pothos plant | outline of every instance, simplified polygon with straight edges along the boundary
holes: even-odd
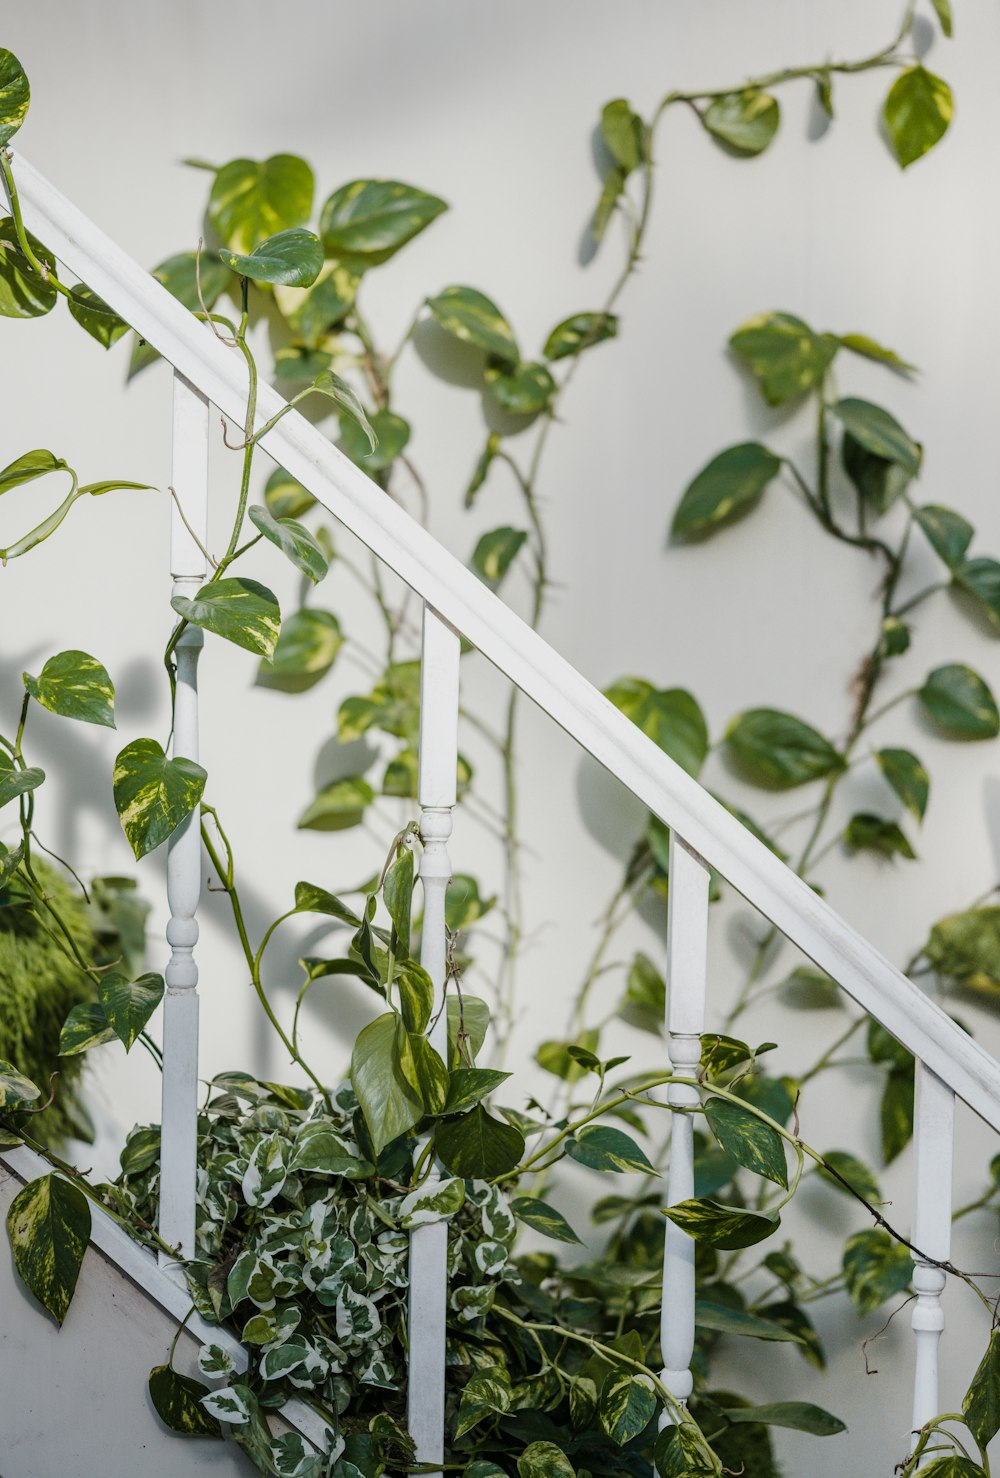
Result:
[[[228,1074],[211,1086],[200,1126],[199,1256],[187,1270],[199,1312],[236,1328],[252,1352],[247,1372],[236,1372],[221,1346],[205,1351],[202,1372],[223,1382],[211,1392],[165,1365],[151,1373],[151,1395],[165,1421],[185,1432],[229,1430],[265,1472],[354,1476],[413,1466],[402,1422],[405,1334],[403,1232],[430,1217],[453,1223],[449,1462],[471,1476],[631,1472],[774,1472],[769,1424],[832,1434],[843,1424],[806,1402],[757,1407],[711,1387],[711,1352],[725,1335],[792,1340],[816,1363],[823,1355],[804,1305],[843,1283],[864,1312],[908,1286],[913,1250],[877,1211],[878,1184],[853,1155],[812,1150],[790,1126],[801,1087],[835,1062],[840,1041],[811,1068],[781,1079],[762,1070],[757,1051],[730,1034],[705,1038],[697,1198],[667,1213],[699,1241],[701,1288],[696,1400],[680,1409],[655,1373],[662,1193],[605,1198],[594,1207],[617,1258],[563,1269],[552,1256],[510,1254],[516,1219],[561,1242],[578,1237],[536,1191],[565,1156],[598,1172],[656,1176],[662,1160],[607,1117],[646,1137],[667,1075],[607,1081],[624,1061],[602,1059],[587,1009],[612,934],[637,899],[666,889],[665,830],[653,820],[610,907],[569,1035],[538,1053],[563,1086],[556,1108],[491,1109],[486,1101],[507,1075],[474,1064],[489,1008],[451,981],[452,1042],[447,1063],[425,1041],[434,993],[411,953],[412,827],[396,838],[381,884],[357,912],[328,890],[306,883],[255,947],[247,935],[230,843],[205,795],[206,772],[144,737],[121,750],[113,777],[116,806],[138,859],[160,845],[197,806],[210,865],[229,897],[250,983],[308,1089]],[[776,88],[807,77],[831,116],[834,79],[878,67],[896,70],[884,113],[895,156],[905,168],[940,140],[952,115],[950,90],[911,55],[912,3],[892,44],[866,59],[786,69],[728,91],[668,93],[648,122],[619,98],[601,112],[606,174],[593,226],[598,241],[615,215],[625,222],[626,262],[606,303],[556,324],[539,359],[525,358],[509,321],[483,292],[452,284],[421,303],[392,356],[378,350],[359,304],[372,272],[442,213],[444,201],[400,182],[356,180],[331,194],[312,233],[313,173],[288,154],[214,168],[207,220],[221,247],[168,258],[155,275],[246,359],[249,384],[236,512],[228,545],[197,598],[180,602],[164,662],[172,686],[175,643],[190,622],[260,657],[262,684],[297,691],[323,678],[346,640],[339,616],[307,604],[284,620],[269,588],[228,571],[250,546],[267,539],[315,584],[334,557],[329,536],[302,523],[312,499],[280,470],[250,506],[256,426],[257,365],[247,339],[253,310],[276,314],[288,325],[275,376],[336,406],[341,446],[390,492],[426,506],[427,494],[409,451],[410,427],[393,403],[393,369],[426,309],[446,333],[481,353],[484,384],[503,410],[537,428],[527,464],[500,432],[490,432],[465,497],[469,505],[500,470],[515,479],[529,528],[496,528],[479,539],[471,563],[494,587],[528,554],[532,623],[541,622],[551,570],[537,487],[556,408],[584,353],[619,330],[615,306],[640,256],[650,212],[656,127],[671,106],[693,107],[709,135],[737,156],[752,157],[771,145],[781,120]],[[784,788],[820,778],[825,786],[798,869],[815,864],[832,799],[869,724],[874,687],[909,635],[896,592],[907,551],[871,532],[919,471],[919,448],[884,410],[831,394],[830,365],[842,348],[904,366],[864,335],[817,335],[791,315],[763,315],[733,341],[771,400],[818,393],[819,451],[817,479],[757,443],[723,452],[687,490],[674,523],[680,537],[709,533],[787,473],[825,530],[886,560],[878,644],[865,664],[848,739],[833,743],[797,717],[760,708],[738,716],[723,741],[751,778]],[[65,1316],[84,1250],[91,1198],[155,1243],[158,1134],[147,1128],[129,1137],[116,1186],[92,1188],[66,1163],[19,1195],[8,1222],[21,1275],[58,1319]],[[26,681],[20,723],[5,747],[8,801],[18,801],[21,840],[2,854],[4,905],[26,910],[73,950],[33,860],[35,795],[44,778],[23,748],[32,703],[73,719],[113,724],[113,683],[87,653],[62,652]],[[414,798],[417,672],[406,605],[394,605],[374,565],[367,583],[386,630],[371,689],[340,706],[339,737],[386,736],[380,792]],[[877,1225],[849,1239],[841,1278],[810,1277],[787,1245],[750,1268],[737,1266],[744,1251],[774,1235],[807,1161],[874,1214]],[[0,158],[13,214],[0,229],[0,307],[11,316],[37,316],[66,296],[72,317],[108,348],[129,328],[84,285],[68,286],[19,218],[14,162]],[[331,1092],[310,1067],[299,1037],[300,1008],[313,983],[353,974],[388,1007],[356,1042],[349,1084]],[[498,735],[479,714],[465,720],[503,759],[504,950],[493,1002],[501,1038],[515,1015],[513,974],[524,932],[516,793],[516,694]],[[65,1023],[66,1055],[114,1038],[158,1050],[146,1031],[164,984],[74,956],[98,994]],[[345,955],[307,961],[293,1022],[280,1022],[265,989],[265,949],[284,919],[315,910],[354,931]],[[695,774],[709,754],[708,726],[693,696],[630,678],[610,690],[619,706]],[[919,959],[952,980],[995,982],[996,910],[978,908],[936,926]],[[956,663],[931,675],[919,692],[925,708],[948,728],[983,738],[997,731],[996,706],[981,679]],[[3,552],[17,558],[54,533],[77,500],[136,484],[84,483],[52,452],[30,451],[0,473],[0,492],[61,472],[72,480],[63,504]],[[966,558],[959,517],[933,505],[912,511],[958,586],[996,613],[995,562]],[[923,1472],[987,1473],[997,1359],[992,1342],[965,1404],[979,1460],[944,1454]],[[905,1144],[909,1059],[872,1024],[868,1052],[886,1075],[887,1153]],[[377,788],[360,773],[319,794],[299,824],[337,830],[359,823]],[[328,1416],[334,1438],[328,1453],[312,1453],[294,1433],[274,1434],[266,1417],[298,1392]],[[639,1027],[662,1021],[663,983],[650,960],[638,955],[629,968],[624,1007]],[[876,758],[896,796],[919,817],[927,803],[927,778],[909,750],[880,748]],[[27,1142],[41,1090],[7,1064],[2,1079],[5,1135]],[[28,111],[28,82],[15,58],[0,52],[0,146],[5,147]],[[911,847],[894,818],[861,814],[848,827],[848,846],[904,856]],[[831,472],[832,428],[840,424],[858,527],[846,527]],[[492,903],[469,877],[451,893],[450,925],[467,929]],[[800,968],[785,994],[829,1001],[832,983]],[[737,1012],[756,999],[773,946],[766,936]],[[935,1424],[904,1467],[942,1440]],[[460,779],[475,804],[473,768],[464,760]],[[950,9],[936,0],[940,28],[951,34]],[[138,343],[133,371],[155,356]],[[535,1194],[508,1199],[524,1176]]]

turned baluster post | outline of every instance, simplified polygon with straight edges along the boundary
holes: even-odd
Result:
[[[163,1240],[189,1258],[195,1253],[195,1207],[198,1057],[198,968],[193,955],[199,932],[196,915],[201,893],[200,819],[197,807],[168,840],[167,893],[170,916],[165,933],[171,951],[165,972],[166,989],[163,1010],[162,1128],[159,1231]],[[171,543],[172,595],[191,597],[201,588],[207,573],[203,549],[207,535],[209,404],[177,371],[173,380],[173,413]],[[175,648],[176,678],[172,755],[197,761],[199,753],[198,694],[197,668],[204,637],[199,627],[187,626]],[[163,1252],[161,1262],[172,1260]]]
[[[457,633],[426,605],[423,614],[418,793],[422,850],[420,869],[424,906],[420,961],[433,983],[436,997],[428,1039],[445,1062],[449,1061],[446,998],[448,938],[445,917],[445,898],[452,871],[448,850],[456,792],[460,641]],[[443,1221],[413,1229],[410,1234],[408,1423],[419,1463],[442,1464],[444,1457],[444,1420],[448,1226]],[[440,1175],[435,1166],[430,1178]]]
[[[709,891],[709,870],[703,861],[672,831],[669,846],[668,930],[667,935],[667,1010],[668,1052],[672,1074],[697,1077],[701,1055],[701,1036],[704,1029]],[[695,1242],[668,1219],[666,1226],[661,1323],[662,1381],[678,1403],[685,1404],[694,1384],[690,1368],[695,1338]],[[694,1196],[694,1119],[690,1113],[676,1112],[671,1115],[670,1150],[666,1202],[671,1206]],[[695,1108],[701,1100],[697,1087],[671,1083],[666,1097],[673,1108]],[[668,1425],[672,1418],[667,1411],[661,1420]]]
[[[914,1117],[915,1163],[914,1213],[912,1239],[914,1246],[938,1262],[949,1260],[953,1209],[954,1092],[919,1060],[916,1065]],[[940,1340],[944,1327],[942,1296],[947,1276],[942,1268],[916,1257],[913,1284],[917,1294],[911,1315],[915,1352],[912,1434],[916,1433],[926,1422],[941,1412],[939,1385]]]

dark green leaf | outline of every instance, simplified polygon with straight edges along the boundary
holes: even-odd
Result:
[[[422,231],[448,207],[444,201],[412,186],[393,180],[356,180],[341,187],[328,198],[322,209],[320,227],[324,248],[333,257],[362,257],[366,265],[384,262]]]
[[[761,1213],[725,1205],[708,1198],[686,1200],[664,1210],[663,1214],[683,1231],[698,1241],[722,1250],[736,1250],[754,1245],[774,1234],[781,1224],[777,1212]]]
[[[868,1228],[853,1235],[846,1243],[843,1258],[843,1268],[849,1294],[861,1315],[870,1313],[894,1295],[905,1290],[909,1285],[914,1268],[908,1250],[881,1229]]]
[[[243,577],[226,577],[220,580],[206,584],[193,599],[177,596],[170,601],[173,609],[185,620],[215,634],[253,653],[269,658],[273,657],[280,630],[280,610],[276,597],[269,589],[256,581]]]
[[[970,668],[961,664],[949,664],[932,670],[918,694],[919,699],[926,711],[951,737],[972,739],[993,738],[1000,732],[1000,716],[994,696],[982,678]]]
[[[307,882],[298,882],[295,888],[295,911],[300,912],[315,912],[330,916],[354,927],[360,926],[361,921],[357,914],[334,895],[321,887]]]
[[[316,685],[331,669],[344,642],[339,621],[332,612],[305,606],[283,621],[271,663],[262,658],[256,681],[257,686],[292,693],[304,692]]]
[[[988,1348],[963,1399],[963,1411],[968,1426],[980,1448],[985,1450],[1000,1428],[1000,1332],[995,1329],[991,1333]]]
[[[499,404],[509,413],[519,415],[534,415],[544,410],[548,405],[557,388],[550,371],[541,362],[524,362],[512,367],[503,359],[489,362],[485,371],[485,378]]]
[[[646,1155],[630,1136],[619,1130],[605,1125],[589,1125],[581,1130],[577,1137],[566,1142],[569,1156],[580,1163],[599,1171],[622,1172],[656,1173]]]
[[[627,1372],[613,1373],[605,1381],[599,1400],[598,1414],[601,1425],[612,1441],[621,1446],[630,1441],[646,1428],[656,1412],[657,1404],[653,1390],[643,1377]]]
[[[114,728],[114,686],[104,666],[89,654],[78,650],[66,650],[47,660],[37,678],[25,672],[23,679],[26,690],[41,705],[57,715]]]
[[[1000,905],[975,908],[944,918],[933,926],[923,953],[941,974],[953,978],[974,989],[991,990],[1000,987]]]
[[[758,442],[748,442],[728,448],[713,458],[688,486],[675,513],[671,527],[671,537],[681,539],[710,533],[737,515],[755,506],[767,486],[780,471],[783,460]]]
[[[949,127],[953,113],[953,97],[947,83],[918,64],[902,72],[889,90],[884,107],[884,116],[894,154],[903,169],[924,155],[938,143]]]
[[[490,433],[483,451],[477,463],[465,494],[464,501],[465,508],[472,507],[477,494],[485,483],[492,463],[500,448],[500,438],[497,433]]]
[[[516,1128],[490,1115],[480,1103],[466,1114],[441,1120],[435,1129],[435,1149],[447,1170],[466,1179],[493,1179],[514,1169],[524,1151],[524,1136]]]
[[[869,402],[855,398],[844,398],[829,408],[840,421],[846,432],[866,451],[896,464],[911,476],[916,476],[920,469],[922,452],[920,445],[911,439],[895,418],[887,411]]]
[[[291,518],[275,518],[265,506],[253,505],[248,509],[251,522],[273,544],[314,584],[322,580],[328,572],[328,561],[313,534],[302,524]]]
[[[344,421],[338,446],[358,465],[367,471],[374,472],[385,470],[401,455],[409,442],[411,431],[409,423],[403,418],[389,411],[379,410],[374,413],[370,419],[372,429],[377,439],[376,447],[372,451],[368,438],[363,429],[355,420],[348,419]]]
[[[109,348],[128,331],[129,325],[121,318],[92,290],[81,284],[73,288],[68,304],[71,316],[103,347]]]
[[[297,823],[298,828],[325,831],[336,831],[349,829],[360,824],[363,819],[365,810],[374,798],[374,789],[362,776],[346,777],[332,783],[321,790],[300,817]]]
[[[610,154],[626,176],[638,167],[643,159],[645,130],[642,120],[632,109],[625,99],[615,99],[605,105],[601,115],[601,135]]]
[[[876,752],[876,760],[884,777],[902,802],[918,821],[922,821],[926,809],[929,793],[929,777],[923,765],[911,751],[901,749],[887,748]]]
[[[893,461],[869,451],[845,431],[841,445],[841,453],[844,469],[865,505],[880,516],[885,515],[905,491],[912,479],[912,472]]]
[[[17,58],[8,50],[0,48],[0,148],[5,147],[21,126],[27,116],[30,100],[30,88],[27,76]]]
[[[862,812],[850,817],[844,832],[844,843],[851,850],[869,850],[888,860],[898,856],[911,860],[917,857],[908,839],[897,823],[873,813]]]
[[[830,334],[817,334],[799,318],[784,313],[770,312],[758,315],[741,325],[730,338],[729,344],[758,380],[766,400],[770,405],[779,405],[812,389],[821,382],[839,347],[839,341]]]
[[[882,624],[880,640],[881,656],[892,657],[900,655],[908,649],[911,641],[910,628],[897,617],[887,617]]]
[[[44,265],[49,275],[44,278],[30,266],[19,245],[13,218],[9,216],[0,223],[0,316],[16,318],[33,318],[46,315],[54,306],[59,293],[52,279],[56,277],[55,258],[30,232],[26,233],[28,242],[36,259]]]
[[[202,1398],[210,1394],[210,1388],[202,1382],[176,1372],[167,1364],[151,1369],[148,1379],[150,1398],[157,1413],[166,1426],[176,1433],[198,1437],[221,1438],[219,1425],[202,1404]]]
[[[99,998],[108,1023],[128,1051],[143,1030],[162,999],[164,992],[164,980],[159,974],[147,973],[132,981],[122,973],[112,972],[102,976],[98,989]]]
[[[472,567],[493,590],[499,585],[528,537],[527,532],[505,526],[483,534],[477,543],[471,559]]]
[[[844,1182],[866,1201],[877,1206],[881,1201],[881,1192],[878,1182],[870,1168],[848,1151],[830,1150],[825,1153],[824,1158],[828,1165],[836,1172],[836,1177],[821,1169],[820,1173],[826,1183],[843,1194],[850,1194]]]
[[[402,1020],[394,1011],[381,1016],[364,1028],[355,1040],[351,1065],[351,1082],[365,1118],[376,1154],[380,1154],[387,1144],[414,1126],[425,1113],[422,1097],[402,1073],[402,1056],[406,1033]]]
[[[702,1298],[697,1298],[695,1306],[695,1323],[697,1327],[710,1330],[714,1332],[775,1342],[796,1342],[798,1338],[796,1333],[780,1322],[761,1317],[743,1310]]]
[[[488,297],[474,289],[457,285],[446,287],[438,296],[428,299],[428,306],[437,321],[444,330],[463,341],[481,348],[507,362],[516,364],[520,357],[513,331],[497,307]]]
[[[815,1436],[831,1436],[848,1430],[844,1422],[818,1406],[805,1402],[781,1402],[767,1405],[723,1408],[723,1414],[731,1424],[760,1423],[806,1432]]]
[[[76,1186],[52,1173],[28,1183],[14,1198],[8,1210],[7,1227],[16,1268],[25,1285],[61,1326],[70,1307],[91,1230],[91,1215],[88,1199]]]
[[[887,1076],[880,1106],[880,1122],[883,1162],[889,1165],[912,1140],[914,1124],[914,1073],[912,1064],[907,1068],[894,1068]]]
[[[915,511],[915,519],[936,552],[949,568],[955,569],[963,560],[974,534],[973,526],[962,516],[949,508],[938,505],[928,505]]]
[[[414,863],[413,852],[405,846],[387,870],[383,884],[383,899],[391,918],[396,939],[395,953],[403,958],[409,955],[410,923],[414,882]],[[420,1026],[407,1021],[407,1030],[423,1030],[433,1005],[434,992],[427,973],[414,966],[422,978],[419,988],[422,992],[424,980],[430,990],[427,1016]]]
[[[752,156],[762,153],[772,141],[779,127],[780,109],[777,99],[761,90],[750,88],[714,99],[701,115],[704,126],[718,140],[741,155]]]
[[[448,1095],[449,1083],[448,1071],[442,1059],[422,1032],[408,1031],[400,1042],[400,1065],[402,1073],[412,1088],[419,1094],[424,1110],[428,1113],[437,1115],[444,1111]]]
[[[582,1240],[574,1231],[563,1215],[556,1209],[534,1196],[518,1196],[511,1201],[511,1209],[517,1218],[536,1231],[547,1237],[560,1242],[582,1244]]]
[[[991,626],[1000,632],[1000,562],[992,558],[981,557],[963,562],[954,572],[954,583],[972,598]]]
[[[759,1119],[747,1109],[727,1100],[713,1097],[705,1105],[705,1117],[722,1148],[743,1167],[785,1188],[788,1186],[786,1160],[782,1139],[774,1129]]]
[[[348,382],[330,370],[326,370],[316,377],[311,386],[312,391],[322,394],[335,402],[343,426],[343,417],[352,420],[365,433],[371,452],[376,451],[378,444],[377,436],[371,425],[364,407],[357,394]]]
[[[434,1009],[435,993],[433,983],[425,970],[414,962],[408,960],[401,970],[398,982],[400,1010],[407,1032],[419,1034],[425,1032]]]
[[[316,234],[301,228],[290,228],[264,239],[247,254],[222,249],[219,254],[220,259],[231,271],[258,282],[305,288],[314,283],[323,265],[323,248]]]
[[[113,776],[115,805],[124,831],[138,860],[165,841],[197,806],[204,791],[206,772],[199,764],[183,758],[167,759],[160,745],[152,739],[139,739],[126,746],[116,758]]]
[[[491,1367],[485,1370],[477,1371],[466,1384],[461,1397],[455,1431],[456,1437],[461,1437],[488,1416],[507,1413],[511,1405],[510,1378],[503,1367]]]
[[[725,734],[725,744],[747,777],[755,783],[785,789],[839,772],[843,767],[843,760],[831,743],[810,726],[793,715],[768,708],[747,710],[732,720]]]
[[[616,336],[618,329],[618,318],[613,314],[602,312],[585,312],[575,314],[562,321],[550,332],[543,350],[544,357],[552,362],[579,354],[589,347]]]
[[[5,751],[0,751],[0,808],[23,794],[27,794],[39,787],[45,781],[45,772],[36,767],[16,768],[12,759]]]
[[[140,1174],[158,1161],[160,1156],[161,1138],[160,1128],[152,1127],[135,1129],[129,1134],[127,1142],[120,1155],[120,1163],[122,1174],[128,1176]]]
[[[490,1094],[512,1075],[507,1072],[493,1069],[460,1067],[451,1073],[448,1097],[444,1112],[449,1114],[463,1112],[470,1108]]]
[[[293,155],[279,154],[260,162],[244,158],[231,161],[217,171],[212,186],[208,206],[208,222],[228,248],[236,252],[249,253],[261,240],[285,229],[304,225],[312,211],[314,184],[313,172],[305,160]]]
[[[768,1304],[760,1310],[760,1314],[765,1321],[779,1324],[787,1330],[792,1337],[798,1341],[803,1358],[816,1369],[823,1370],[826,1363],[823,1348],[814,1328],[807,1315],[794,1302],[788,1300]]]

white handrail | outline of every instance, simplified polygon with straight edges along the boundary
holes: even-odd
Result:
[[[263,438],[260,445],[372,551],[696,852],[988,1123],[1000,1130],[1000,1065],[722,806],[622,715],[607,699],[304,418],[292,411]],[[25,224],[59,260],[97,292],[204,395],[238,425],[243,424],[248,384],[245,364],[18,154],[13,162]],[[257,417],[261,425],[285,404],[272,388],[260,387]]]

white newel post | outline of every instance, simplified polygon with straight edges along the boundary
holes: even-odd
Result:
[[[670,832],[667,955],[667,1007],[668,1053],[673,1074],[696,1077],[701,1059],[701,1035],[704,1030],[709,892],[709,870],[674,831]],[[691,1394],[693,1382],[690,1368],[695,1338],[695,1241],[668,1220],[666,1226],[661,1322],[662,1380],[675,1399],[683,1404]],[[673,1113],[666,1200],[670,1206],[694,1196],[694,1122],[691,1114]],[[678,1107],[696,1107],[701,1100],[697,1088],[674,1084],[668,1088],[668,1103]],[[663,1424],[670,1424],[670,1414],[664,1413]]]
[[[447,1063],[448,1033],[445,997],[447,973],[447,941],[445,897],[452,870],[448,850],[456,792],[460,643],[458,634],[426,605],[423,614],[418,796],[423,850],[420,864],[424,909],[420,960],[435,986],[435,1006],[429,1036],[432,1044]],[[448,1225],[443,1221],[411,1231],[409,1304],[408,1423],[419,1463],[443,1464]]]
[[[163,1240],[189,1257],[194,1254],[198,1045],[198,969],[193,955],[199,932],[196,915],[201,889],[200,819],[197,808],[168,841],[167,892],[170,915],[165,934],[171,951],[165,972],[166,989],[163,1019],[162,1129],[159,1232]],[[174,494],[171,513],[171,566],[174,595],[192,597],[206,580],[206,560],[202,551],[207,535],[209,404],[178,372],[174,374],[172,468]],[[187,626],[176,647],[177,676],[172,755],[197,760],[199,752],[197,667],[204,637],[199,627]],[[161,1252],[160,1262],[170,1263],[169,1255]]]
[[[953,1206],[954,1092],[919,1060],[916,1065],[914,1120],[915,1154],[915,1182],[912,1244],[926,1254],[941,1261],[949,1260]],[[913,1285],[917,1293],[911,1319],[915,1343],[915,1361],[912,1429],[913,1433],[941,1411],[939,1389],[939,1346],[945,1322],[941,1296],[948,1276],[941,1268],[915,1258]]]

